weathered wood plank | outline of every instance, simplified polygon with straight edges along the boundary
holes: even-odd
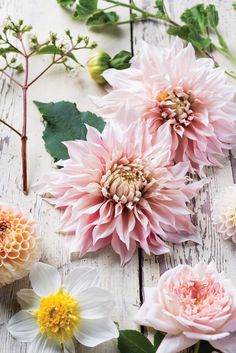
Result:
[[[96,254],[90,255],[81,260],[74,256],[70,259],[69,251],[67,250],[63,236],[56,233],[59,223],[60,213],[55,210],[31,190],[27,197],[21,193],[20,162],[20,148],[18,137],[13,134],[5,127],[0,124],[0,167],[1,175],[0,182],[1,198],[12,204],[16,204],[27,210],[31,210],[38,223],[38,230],[43,238],[43,261],[57,266],[62,274],[66,273],[77,265],[92,265],[98,267],[101,277],[101,286],[108,289],[113,293],[116,303],[116,307],[113,314],[114,320],[118,321],[122,327],[134,327],[133,318],[136,308],[139,304],[139,287],[138,254],[133,259],[125,268],[120,268],[119,258],[109,249],[102,250]],[[87,72],[81,72],[80,77],[74,77],[65,73],[62,68],[56,68],[35,84],[29,93],[29,142],[28,149],[29,171],[29,184],[34,184],[47,172],[53,167],[49,156],[45,151],[41,135],[43,128],[38,111],[32,103],[33,98],[44,102],[64,100],[76,102],[80,110],[93,110],[93,106],[88,95],[96,95],[105,93],[88,77]],[[99,48],[114,54],[120,48],[130,50],[130,39],[129,26],[104,34],[89,32],[85,26],[73,21],[69,15],[57,5],[55,0],[42,1],[38,0],[26,0],[22,2],[15,0],[0,0],[0,23],[9,14],[15,19],[22,18],[33,25],[35,31],[41,39],[45,38],[49,31],[55,31],[62,34],[62,30],[70,28],[73,34],[89,34],[92,39],[98,42]],[[26,353],[26,345],[17,343],[7,332],[5,326],[8,320],[18,308],[15,297],[16,292],[21,288],[26,288],[29,284],[26,278],[0,290],[0,342],[0,353],[7,353],[13,352]],[[15,87],[10,87],[8,81],[1,77],[0,85],[1,94],[0,98],[1,116],[21,128],[21,92]],[[110,342],[92,351],[98,353],[117,353],[116,342]],[[36,58],[29,74],[33,77],[47,63],[47,59]],[[81,53],[81,62],[87,63],[88,52]],[[91,350],[80,347],[78,352],[85,353]],[[115,40],[119,40],[119,48],[113,44]],[[127,13],[126,9],[121,11],[121,17]]]
[[[153,256],[149,257],[144,254],[142,256],[142,286],[155,286],[159,278],[167,269],[172,268],[179,264],[185,263],[190,265],[202,260],[208,262],[213,259],[216,261],[218,269],[226,271],[236,285],[235,265],[236,261],[235,254],[235,246],[230,242],[224,241],[217,233],[211,222],[211,213],[212,203],[217,193],[226,187],[233,184],[233,178],[231,164],[228,153],[223,161],[224,169],[213,168],[209,168],[207,172],[210,182],[200,193],[192,205],[194,213],[193,219],[203,237],[203,246],[199,246],[192,243],[176,245],[173,246],[173,256],[168,255],[159,257]],[[134,51],[136,52],[138,40],[142,38],[150,43],[158,45],[169,45],[173,39],[165,33],[168,27],[165,24],[150,22],[135,24],[133,30]],[[204,4],[214,3],[220,8],[221,30],[233,47],[236,33],[233,33],[232,23],[235,23],[235,15],[231,9],[232,4],[227,3],[220,1],[204,1]],[[197,0],[189,0],[176,2],[172,0],[166,0],[165,2],[168,10],[172,18],[178,22],[180,14],[187,8],[195,5],[200,2]],[[138,2],[148,9],[155,1],[140,1]],[[222,65],[230,66],[228,62],[222,56],[218,59]],[[236,163],[234,159],[232,159],[234,171]],[[148,333],[152,336],[151,332]]]

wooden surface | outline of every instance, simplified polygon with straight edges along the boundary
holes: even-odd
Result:
[[[210,182],[199,195],[192,205],[194,212],[194,222],[198,225],[203,237],[204,246],[197,246],[192,243],[174,246],[173,256],[147,257],[140,251],[136,253],[131,262],[124,268],[120,268],[119,259],[110,249],[103,250],[79,260],[76,255],[71,257],[65,246],[64,237],[57,233],[56,229],[59,225],[60,213],[55,210],[31,190],[28,196],[24,196],[21,192],[20,163],[20,146],[18,138],[5,127],[0,124],[0,195],[3,200],[32,211],[38,223],[38,232],[43,236],[43,256],[42,260],[58,267],[63,275],[79,264],[87,264],[97,266],[100,272],[102,286],[112,292],[116,301],[116,307],[112,316],[123,328],[134,328],[133,317],[142,299],[142,291],[144,286],[151,286],[156,284],[160,275],[168,269],[180,263],[194,264],[200,260],[208,261],[212,259],[216,261],[219,270],[225,270],[236,285],[236,261],[235,246],[230,242],[223,241],[211,223],[211,207],[216,194],[228,186],[233,184],[236,176],[236,160],[232,155],[227,155],[223,162],[224,169],[208,169],[207,172]],[[82,72],[79,78],[66,74],[63,70],[57,67],[35,84],[29,92],[29,144],[28,148],[29,170],[29,184],[33,184],[52,168],[52,162],[44,148],[41,136],[43,128],[39,113],[32,102],[33,98],[43,102],[66,100],[76,102],[80,110],[95,110],[88,95],[102,95],[103,91],[90,80],[86,72]],[[24,18],[26,22],[31,23],[39,37],[43,39],[49,31],[56,31],[62,33],[63,29],[71,28],[72,32],[84,34],[88,32],[84,25],[72,21],[69,15],[57,5],[55,0],[0,0],[0,22],[9,14],[15,19]],[[107,34],[89,32],[90,37],[98,43],[100,48],[105,50],[114,55],[118,49],[137,50],[137,41],[142,38],[151,43],[168,45],[171,39],[166,33],[166,25],[148,21],[132,26],[127,25]],[[8,320],[18,308],[15,297],[16,292],[21,288],[30,286],[27,278],[0,289],[0,353],[27,353],[27,345],[16,342],[7,332],[5,326]],[[0,85],[1,93],[0,97],[1,117],[11,123],[20,128],[21,124],[21,93],[16,86],[9,86],[9,81],[1,76]],[[211,1],[205,0],[204,4],[215,3],[219,9],[221,21],[221,30],[234,50],[236,40],[236,13],[232,9],[232,1],[217,0]],[[177,21],[184,8],[193,6],[199,2],[195,0],[166,0],[167,8],[172,17]],[[117,353],[116,342],[110,342],[91,351],[98,353]],[[47,63],[47,59],[35,58],[30,72],[31,78]],[[82,53],[80,61],[86,63],[88,53]],[[230,64],[220,56],[219,61],[224,65],[230,68]],[[92,350],[80,347],[77,352],[86,353]],[[124,19],[129,10],[121,9],[121,17]],[[141,3],[146,7],[150,6],[151,1],[145,0]]]

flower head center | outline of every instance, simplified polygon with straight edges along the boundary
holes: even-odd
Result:
[[[193,106],[194,100],[192,96],[191,92],[185,91],[182,87],[178,87],[169,92],[167,91],[162,91],[158,94],[157,98],[157,102],[161,117],[165,120],[169,120],[172,125],[174,125],[174,129],[178,130],[179,129],[181,130],[191,124],[191,122],[194,118]]]
[[[61,343],[63,343],[73,337],[74,333],[78,326],[80,322],[80,317],[78,303],[73,297],[63,290],[60,290],[58,293],[49,295],[48,297],[41,298],[39,310],[35,311],[34,314],[41,333],[46,335],[49,338],[55,339]]]
[[[113,166],[102,177],[101,182],[102,192],[105,197],[112,199],[117,203],[120,203],[128,207],[139,201],[149,182],[148,174],[145,167],[140,160],[137,159],[131,162],[128,158],[125,157],[113,164]]]

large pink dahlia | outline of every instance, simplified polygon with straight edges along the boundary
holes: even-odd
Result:
[[[196,193],[204,182],[187,183],[186,173],[189,167],[189,163],[179,163],[174,166],[169,166],[170,144],[168,137],[168,124],[159,129],[159,143],[152,146],[149,132],[144,125],[134,123],[126,130],[122,132],[118,126],[114,127],[108,124],[102,134],[93,128],[88,127],[87,141],[78,140],[66,142],[70,159],[57,163],[64,168],[55,171],[46,176],[40,186],[41,192],[49,193],[56,208],[64,209],[64,214],[62,218],[62,231],[75,236],[72,251],[79,251],[81,256],[90,251],[94,251],[110,244],[120,256],[123,264],[130,260],[137,246],[141,247],[146,253],[160,254],[169,252],[169,247],[162,241],[181,242],[191,239],[200,243],[200,238],[190,219],[190,211],[186,204]]]
[[[191,161],[191,171],[196,171],[201,174],[203,166],[220,165],[215,157],[222,154],[224,149],[230,149],[236,140],[236,105],[232,100],[236,89],[228,84],[223,70],[219,68],[215,68],[212,59],[196,59],[191,43],[184,49],[181,40],[177,39],[170,48],[162,48],[149,45],[145,42],[141,42],[139,53],[133,59],[131,67],[125,70],[108,69],[104,74],[105,79],[110,85],[108,94],[101,98],[94,98],[100,112],[105,119],[115,120],[122,124],[126,125],[137,118],[147,122],[153,137],[153,143],[156,143],[158,129],[163,125],[170,125],[169,133],[171,136],[171,157],[174,162]],[[116,113],[124,106],[135,108],[138,114],[134,116],[130,115],[128,120]]]

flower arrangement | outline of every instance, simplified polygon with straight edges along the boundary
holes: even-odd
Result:
[[[74,18],[85,21],[88,26],[122,25],[114,8],[125,7],[132,11],[126,23],[149,19],[166,21],[170,26],[168,33],[189,41],[186,48],[178,38],[169,48],[157,48],[142,40],[137,54],[131,60],[131,54],[123,50],[113,57],[103,51],[93,54],[87,63],[90,76],[99,84],[106,84],[107,93],[101,98],[93,98],[100,116],[88,111],[82,112],[72,102],[45,103],[34,101],[45,123],[43,138],[46,149],[55,161],[55,169],[45,175],[34,189],[62,212],[60,231],[70,238],[71,251],[79,252],[80,256],[109,246],[119,255],[122,265],[128,264],[138,247],[148,255],[172,254],[171,243],[180,243],[190,240],[201,245],[202,237],[193,221],[190,202],[208,181],[204,179],[207,166],[222,166],[217,158],[236,144],[236,105],[234,101],[235,87],[229,84],[225,73],[235,79],[236,74],[220,68],[214,57],[213,49],[225,55],[236,65],[235,59],[218,28],[219,18],[216,6],[199,4],[185,11],[181,17],[184,24],[175,23],[169,15],[163,0],[155,1],[156,13],[143,10],[133,1],[126,3],[114,0],[105,0],[109,7],[100,9],[98,0],[56,0],[64,7],[75,8]],[[145,289],[140,295],[141,304],[134,319],[134,323],[156,330],[153,343],[140,331],[119,329],[119,324],[113,322],[111,315],[115,302],[109,291],[100,288],[97,268],[78,266],[62,280],[57,269],[48,264],[38,262],[41,256],[41,240],[36,231],[32,216],[6,204],[0,204],[0,288],[29,274],[31,288],[19,290],[16,298],[22,309],[11,317],[7,325],[8,332],[18,341],[28,343],[28,353],[76,353],[76,340],[83,346],[92,348],[116,338],[120,353],[177,353],[191,347],[195,353],[235,353],[236,341],[236,289],[224,273],[219,273],[214,262],[197,264],[193,267],[183,264],[166,271],[160,278],[155,287]],[[23,190],[27,192],[27,93],[29,88],[54,65],[62,64],[66,70],[71,70],[70,61],[82,67],[74,53],[79,49],[94,49],[96,44],[87,37],[73,37],[69,29],[65,31],[66,42],[52,32],[43,44],[31,32],[32,28],[21,21],[15,22],[9,17],[4,24],[0,38],[0,54],[5,64],[0,70],[2,75],[22,89],[23,125],[21,133],[5,120],[0,121],[21,137]],[[222,192],[215,201],[212,211],[212,220],[222,237],[236,242],[236,198],[234,185]],[[29,64],[33,55],[51,55],[51,62],[34,78],[29,79]],[[18,74],[24,72],[24,81],[20,81],[10,72]],[[195,49],[205,58],[197,58]],[[143,270],[139,262],[140,279]]]

